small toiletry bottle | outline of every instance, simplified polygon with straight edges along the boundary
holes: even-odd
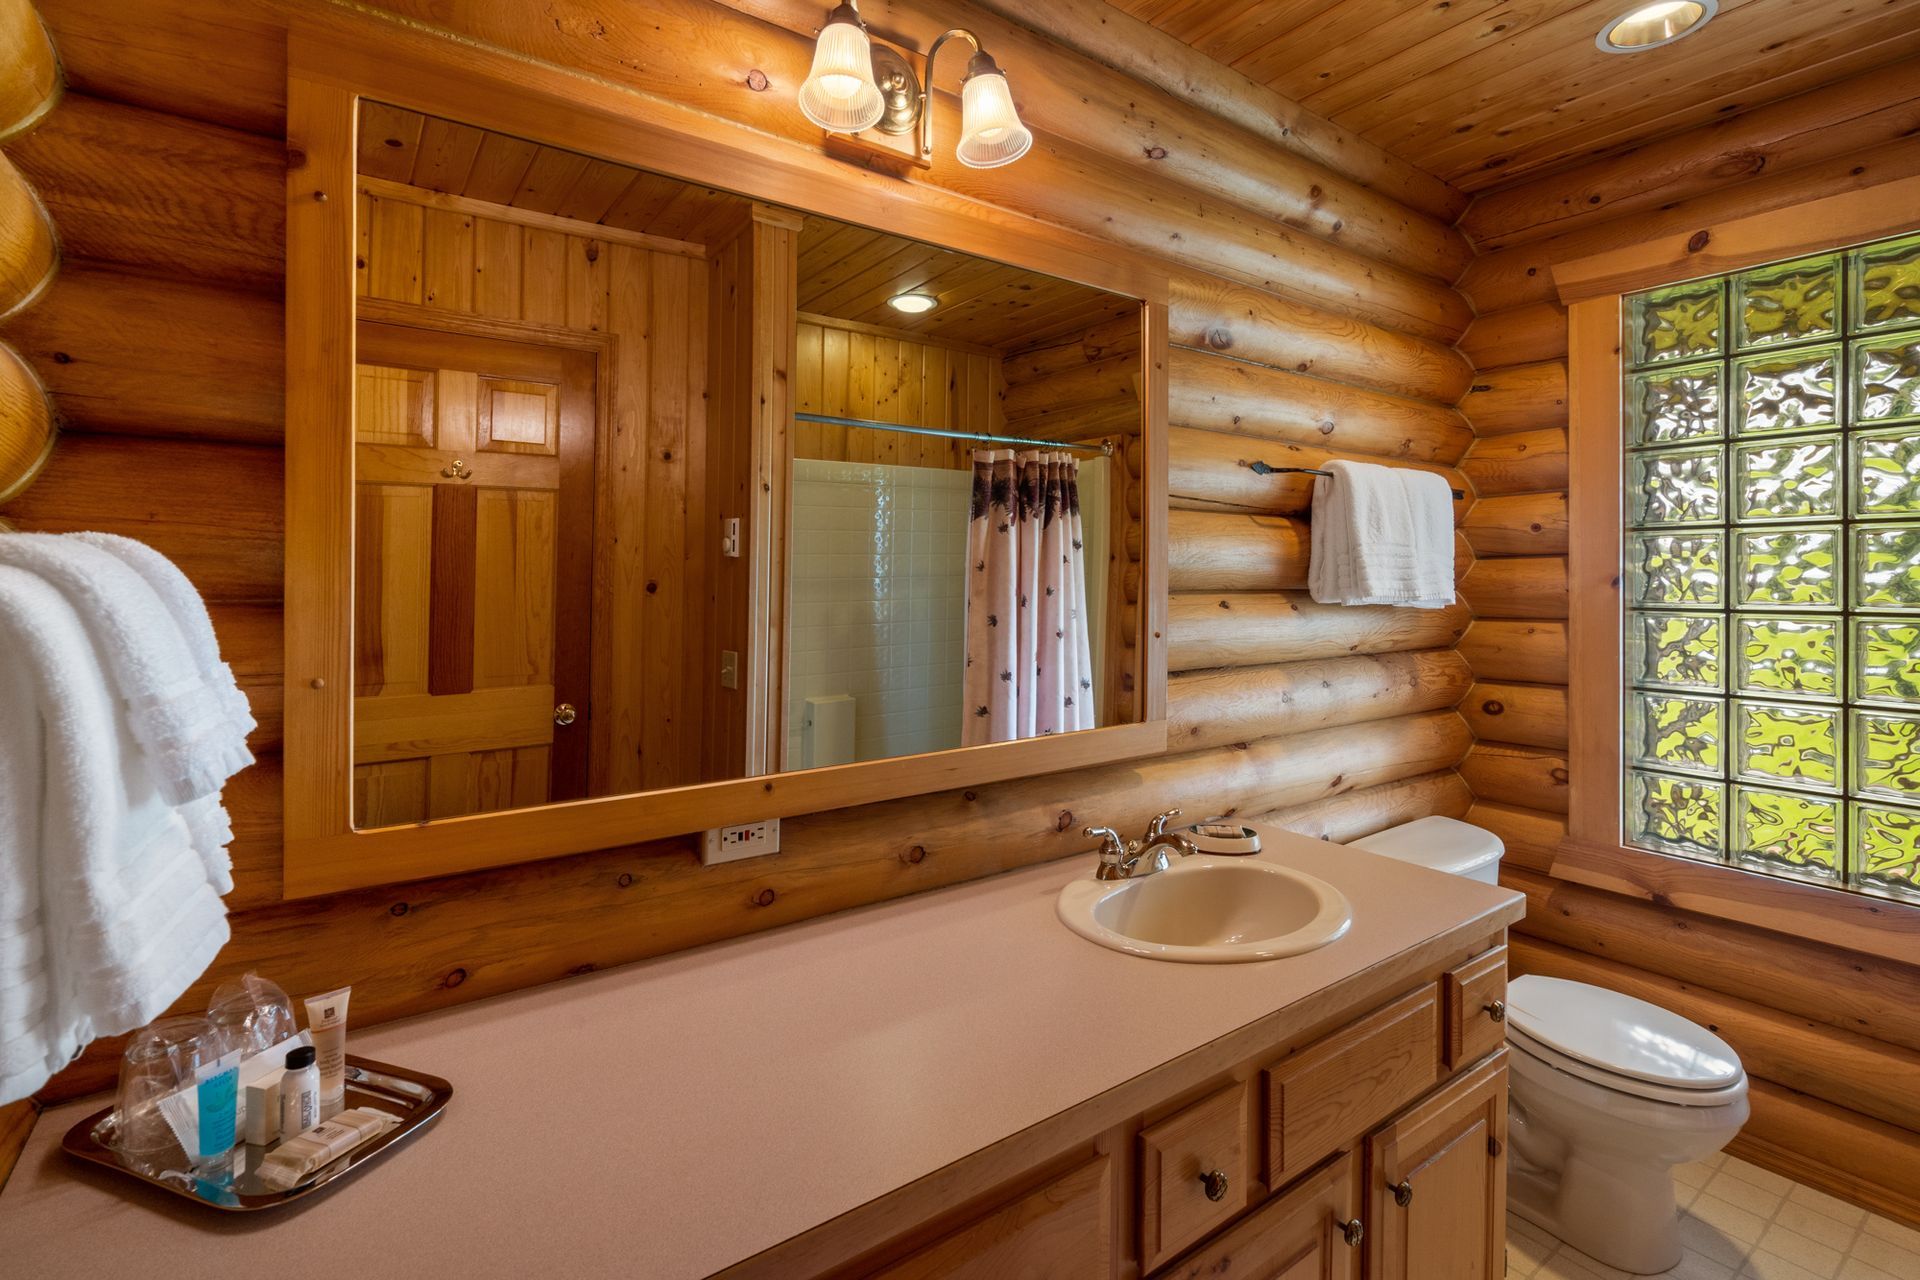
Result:
[[[315,1049],[310,1046],[299,1046],[287,1052],[285,1073],[280,1086],[281,1114],[281,1140],[286,1140],[305,1132],[320,1122],[320,1081]]]

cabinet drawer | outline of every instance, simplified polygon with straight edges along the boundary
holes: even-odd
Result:
[[[1160,1273],[1156,1280],[1359,1280],[1364,1231],[1360,1226],[1359,1158],[1347,1152],[1322,1165],[1240,1221]]]
[[[916,1280],[923,1277],[960,1277],[978,1280],[1055,1280],[1106,1280],[1112,1273],[1111,1243],[1114,1238],[1112,1215],[1111,1159],[1103,1154],[972,1220],[888,1267],[867,1274],[894,1280]]]
[[[1439,1079],[1440,1006],[1436,988],[1431,983],[1264,1070],[1268,1102],[1268,1182],[1277,1186],[1292,1180],[1432,1087]]]
[[[1444,1060],[1448,1070],[1455,1070],[1478,1060],[1505,1044],[1505,1003],[1507,946],[1499,946],[1447,973],[1443,981],[1446,1009]]]
[[[1246,1204],[1249,1138],[1245,1087],[1235,1083],[1144,1129],[1140,1135],[1140,1212],[1142,1265],[1150,1270],[1233,1217]]]

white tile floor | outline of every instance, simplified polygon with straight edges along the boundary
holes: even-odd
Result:
[[[1676,1170],[1685,1251],[1679,1266],[1665,1274],[1673,1280],[1920,1280],[1920,1232],[1735,1158],[1719,1155]],[[1628,1274],[1603,1265],[1510,1213],[1508,1260],[1510,1276],[1521,1280],[1625,1280]]]

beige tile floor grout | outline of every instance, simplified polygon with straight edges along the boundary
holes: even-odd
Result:
[[[1672,1280],[1920,1280],[1920,1232],[1735,1158],[1717,1154],[1707,1160],[1675,1169],[1684,1249],[1680,1265],[1665,1274]],[[1508,1275],[1516,1280],[1627,1280],[1629,1274],[1605,1265],[1549,1236],[1545,1231],[1509,1213]]]

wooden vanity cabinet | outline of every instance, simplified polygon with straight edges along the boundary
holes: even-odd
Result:
[[[1306,1027],[1257,1024],[1208,1045],[731,1269],[732,1276],[954,1277],[1112,1280],[1495,1280],[1504,1275],[1507,1071],[1503,1018],[1506,948],[1497,934],[1377,986],[1342,1019],[1334,1001]]]

